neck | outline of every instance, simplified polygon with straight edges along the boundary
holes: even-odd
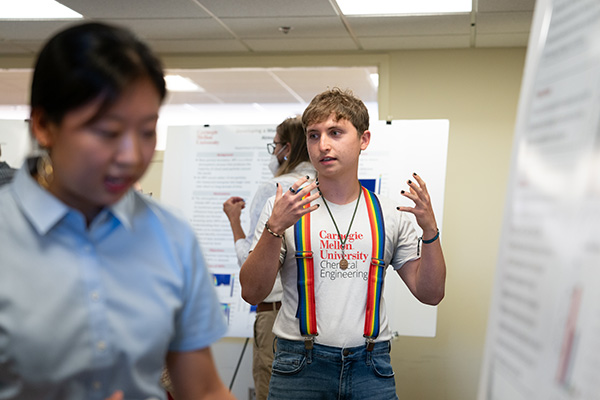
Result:
[[[336,180],[330,180],[326,178],[318,177],[319,181],[319,187],[322,197],[324,197],[326,201],[340,205],[347,204],[357,199],[361,190],[361,186],[357,178],[343,182]]]
[[[74,208],[82,213],[86,220],[86,225],[88,228],[95,217],[99,214],[103,207],[96,207],[92,206],[88,207],[84,205],[80,205],[68,200],[64,199],[55,189],[52,185],[52,181],[49,182],[48,179],[37,173],[36,172],[33,176],[41,187],[42,187],[49,192],[55,197],[70,207]]]

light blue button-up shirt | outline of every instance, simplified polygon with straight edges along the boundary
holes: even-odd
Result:
[[[87,400],[104,399],[118,389],[123,390],[127,400],[165,397],[159,379],[167,351],[186,351],[205,348],[223,336],[226,330],[224,316],[215,293],[213,279],[207,269],[193,231],[187,223],[146,196],[132,190],[116,204],[103,210],[87,228],[83,214],[68,207],[37,184],[24,167],[17,172],[13,182],[0,188],[0,399],[36,399]]]

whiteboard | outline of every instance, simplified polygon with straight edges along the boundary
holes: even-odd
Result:
[[[375,190],[378,194],[397,200],[398,205],[413,207],[414,203],[399,194],[401,190],[408,190],[407,180],[411,178],[413,172],[418,173],[425,181],[432,200],[432,205],[440,231],[440,236],[443,237],[443,209],[449,126],[448,120],[393,120],[390,124],[384,121],[377,121],[371,124],[371,141],[367,150],[361,153],[358,172],[360,180],[375,179],[377,183]],[[388,268],[384,288],[384,295],[391,332],[397,336],[413,336],[434,337],[436,332],[437,307],[425,305],[417,300],[392,268]],[[412,218],[420,236],[421,231],[413,217]]]
[[[233,125],[229,126],[178,126],[169,128],[164,159],[161,198],[163,202],[177,208],[194,227],[208,265],[215,277],[215,285],[229,323],[228,337],[252,337],[255,311],[241,299],[241,290],[237,279],[239,271],[229,222],[222,210],[222,203],[231,196],[241,196],[249,202],[253,197],[255,188],[272,176],[267,167],[270,155],[266,152],[266,144],[272,142],[275,135],[275,125]],[[399,201],[398,205],[412,205],[410,201],[400,195],[400,190],[407,189],[406,182],[415,171],[427,181],[440,231],[442,230],[444,189],[449,125],[447,120],[402,120],[404,121],[376,122],[371,125],[371,144],[360,156],[359,179],[376,192]],[[414,298],[397,274],[389,268],[384,291],[391,330],[397,335],[435,336],[437,307],[423,305]],[[242,212],[242,225],[247,232],[249,224],[247,214]]]
[[[501,240],[478,396],[479,400],[549,400],[600,399],[600,179],[600,3],[596,1],[540,0],[536,5],[519,105]]]

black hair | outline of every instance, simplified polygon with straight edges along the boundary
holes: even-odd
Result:
[[[115,102],[126,87],[133,82],[143,77],[149,79],[155,87],[162,102],[166,95],[166,87],[163,69],[160,61],[145,44],[127,29],[102,23],[91,22],[76,25],[60,32],[49,40],[38,55],[32,79],[30,104],[32,110],[41,109],[49,121],[59,124],[67,112],[99,98],[103,100],[98,114]]]

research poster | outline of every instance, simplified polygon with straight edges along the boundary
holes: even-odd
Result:
[[[541,0],[536,3],[515,130],[515,141],[486,344],[478,396],[479,400],[600,400],[600,122],[600,3],[595,1]]]
[[[178,126],[169,128],[163,166],[162,201],[180,211],[193,226],[214,279],[221,303],[229,324],[228,337],[252,337],[255,309],[242,300],[238,276],[239,270],[229,223],[221,205],[231,196],[241,196],[249,206],[258,185],[272,177],[267,167],[270,156],[267,152],[267,144],[274,140],[275,126],[268,125],[226,126]],[[444,189],[449,125],[447,120],[407,121],[375,122],[371,124],[372,138],[369,148],[360,155],[359,178],[363,184],[373,191],[398,200],[398,205],[410,205],[410,201],[400,195],[400,190],[407,189],[406,182],[414,171],[426,179],[440,228],[442,230]],[[392,330],[398,335],[435,336],[437,308],[421,304],[415,299],[391,267],[387,274],[385,293]],[[248,214],[242,211],[242,225],[248,233],[249,219]]]
[[[243,197],[249,207],[256,187],[273,176],[267,168],[270,157],[267,151],[267,144],[272,142],[276,133],[274,125],[233,126],[175,126],[168,129],[163,169],[161,200],[181,211],[194,228],[206,261],[212,273],[219,298],[229,326],[227,337],[252,337],[256,309],[242,300],[239,279],[239,267],[234,246],[233,237],[228,220],[221,205],[231,196]],[[242,211],[241,222],[247,234],[249,222],[248,213]]]

